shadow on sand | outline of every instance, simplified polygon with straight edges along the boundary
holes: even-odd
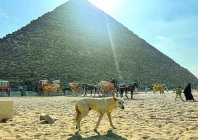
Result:
[[[98,134],[96,135],[98,136],[93,136],[85,138],[83,138],[78,132],[74,132],[76,133],[72,135],[73,136],[67,139],[68,140],[127,140],[127,139],[120,136],[112,132],[112,130],[108,130],[107,133],[108,134],[103,135],[99,135],[101,134],[97,131],[93,131]]]

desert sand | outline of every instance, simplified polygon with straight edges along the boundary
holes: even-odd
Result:
[[[5,123],[0,123],[0,140],[13,140],[17,139],[26,140],[36,140],[40,139],[53,140],[62,140],[64,139],[73,140],[136,140],[148,139],[149,140],[174,140],[178,139],[180,140],[191,139],[195,140],[198,139],[198,102],[195,101],[182,102],[179,98],[175,102],[175,93],[169,91],[169,92],[164,95],[148,93],[140,93],[134,95],[134,100],[128,99],[125,98],[125,110],[117,109],[112,114],[113,125],[118,129],[113,129],[110,127],[108,119],[106,115],[103,118],[97,132],[93,131],[98,119],[98,113],[91,111],[81,122],[81,127],[82,131],[78,132],[75,128],[75,124],[72,120],[75,116],[75,111],[74,106],[77,101],[82,98],[88,98],[86,97],[57,96],[49,97],[27,96],[22,97],[18,96],[6,97],[0,97],[0,101],[14,101],[14,116],[12,121],[8,121]],[[39,121],[39,115],[43,113],[57,117],[59,119],[53,124],[49,124],[44,121]],[[198,92],[193,92],[194,98],[198,101]],[[185,99],[183,94],[182,93],[183,99]]]

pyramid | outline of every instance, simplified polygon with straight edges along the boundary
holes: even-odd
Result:
[[[154,83],[164,83],[170,87],[186,85],[189,81],[193,84],[197,84],[197,78],[186,69],[182,67],[171,59],[139,37],[127,28],[107,14],[86,0],[71,0],[51,11],[32,21],[27,25],[16,31],[11,34],[6,35],[4,38],[0,39],[0,47],[2,51],[0,51],[0,79],[5,79],[14,83],[18,82],[31,81],[35,83],[42,79],[54,80],[59,79],[62,84],[69,82],[96,83],[105,80],[109,81],[113,78],[115,78],[120,82],[127,82],[139,81],[144,85],[151,85]]]

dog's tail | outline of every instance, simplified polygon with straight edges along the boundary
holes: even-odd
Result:
[[[78,108],[78,107],[77,103],[75,106],[76,114],[76,118],[75,118],[72,120],[76,122],[77,120],[77,118],[81,113]]]

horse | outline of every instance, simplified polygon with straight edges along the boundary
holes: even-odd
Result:
[[[116,88],[120,91],[120,95],[122,99],[124,91],[125,92],[125,96],[127,97],[128,100],[127,92],[130,91],[131,91],[131,99],[133,99],[133,93],[136,87],[137,89],[138,87],[138,83],[132,83],[128,84],[117,84]]]
[[[43,91],[43,87],[37,84],[36,84],[34,88],[34,90],[38,96],[42,96],[40,95],[44,94]]]
[[[87,96],[86,92],[89,90],[91,94],[92,97],[92,91],[94,91],[94,96],[95,98],[95,94],[97,90],[97,86],[94,84],[83,84],[84,94],[84,96]]]
[[[101,95],[103,96],[107,95],[108,97],[110,95],[115,96],[116,93],[117,95],[117,91],[113,83],[106,81],[102,81],[96,85],[99,87],[97,88],[98,94],[100,97],[99,93],[103,94]]]
[[[62,94],[61,89],[59,84],[52,84],[38,85],[39,84],[35,85],[34,91],[35,91],[38,96],[44,95],[47,96],[51,96],[49,95],[54,96],[61,95]]]
[[[72,89],[68,86],[64,87],[63,86],[62,90],[64,94],[65,95],[66,95],[66,91],[72,92]]]
[[[78,83],[72,82],[70,84],[69,82],[69,87],[70,87],[75,96],[81,95],[83,92],[83,85]]]

